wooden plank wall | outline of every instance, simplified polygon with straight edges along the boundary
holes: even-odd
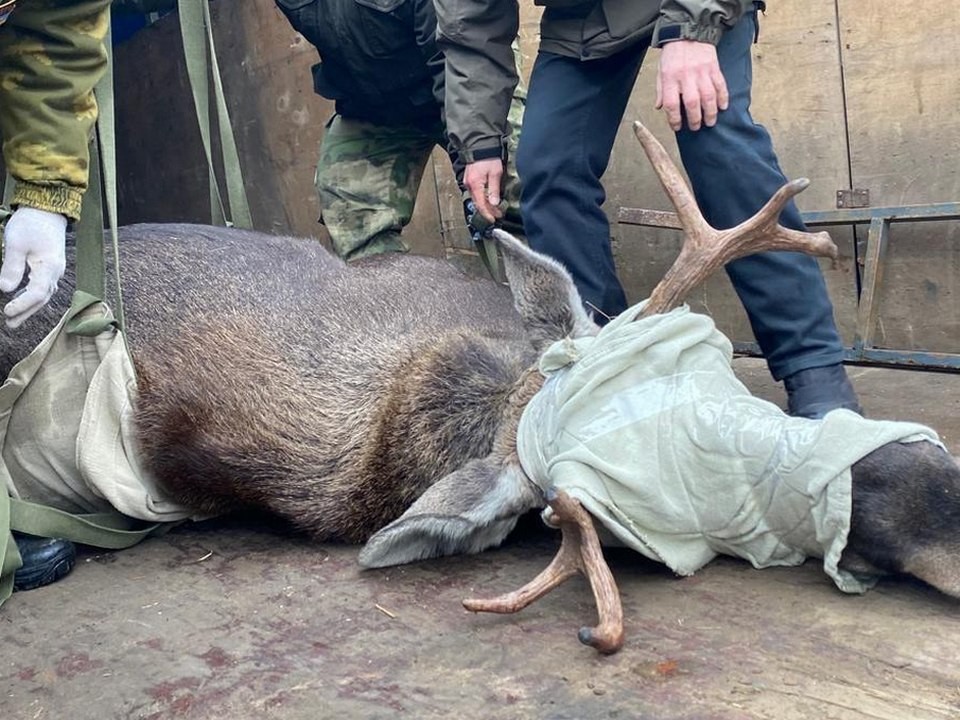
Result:
[[[872,206],[960,201],[960,78],[956,59],[960,50],[960,5],[956,2],[933,2],[929,0],[900,5],[869,0],[839,0],[841,50],[846,90],[852,185],[870,189]],[[893,226],[881,300],[881,315],[875,342],[881,345],[960,353],[960,221]]]
[[[960,4],[922,0],[899,7],[873,0],[780,0],[769,3],[754,52],[754,117],[770,131],[787,177],[810,177],[811,187],[797,199],[802,210],[834,209],[836,191],[850,187],[869,187],[873,206],[960,201],[960,80],[954,59],[960,49]],[[960,352],[960,305],[955,301],[960,267],[960,222],[951,222],[894,226],[876,344],[890,347]],[[615,219],[618,206],[670,209],[629,128],[634,118],[644,119],[677,160],[672,135],[654,106],[656,54],[653,50],[643,68],[621,128],[606,179],[608,216]],[[612,231],[618,270],[632,300],[644,298],[679,250],[679,233],[614,226]],[[856,317],[856,244],[862,257],[866,227],[829,228],[842,253],[838,263],[821,262],[845,342],[852,344]],[[727,279],[715,277],[690,303],[712,315],[723,330],[736,340],[752,340],[746,317]]]
[[[266,231],[316,237],[325,242],[328,236],[318,221],[319,207],[313,183],[316,160],[324,125],[333,112],[333,104],[313,93],[310,66],[318,60],[316,50],[293,30],[273,2],[213,3],[211,7],[219,60],[255,226]],[[117,48],[116,61],[120,203],[120,222],[209,221],[207,171],[183,60],[177,16],[170,14]],[[426,254],[443,255],[436,189],[432,168],[427,171],[409,236],[418,239],[414,250]]]
[[[798,200],[803,210],[833,209],[835,191],[842,188],[869,187],[874,205],[960,201],[960,82],[953,64],[960,46],[960,4],[921,0],[899,7],[876,0],[775,0],[762,20],[760,38],[754,53],[754,117],[771,131],[786,175],[811,177],[812,185]],[[324,238],[312,180],[317,150],[332,105],[313,94],[309,69],[316,51],[294,33],[271,1],[212,5],[219,56],[258,228]],[[122,221],[206,219],[206,171],[181,62],[176,18],[170,16],[118,49]],[[956,280],[960,263],[960,222],[895,227],[878,344],[955,352],[960,341]],[[654,106],[655,50],[642,71],[622,125],[606,179],[608,213],[614,220],[619,206],[669,209],[629,126],[641,117],[673,152],[673,137]],[[470,256],[458,191],[445,154],[438,150],[426,172],[410,237],[417,252],[457,258],[461,263]],[[677,254],[678,233],[614,226],[612,230],[618,268],[631,299],[643,298]],[[856,305],[854,248],[864,239],[845,227],[830,229],[842,251],[838,266],[823,265],[843,335],[852,342]],[[744,313],[725,277],[717,277],[691,303],[711,313],[724,331],[739,341],[752,339]],[[521,2],[521,47],[527,73],[536,54],[539,11],[531,3]]]

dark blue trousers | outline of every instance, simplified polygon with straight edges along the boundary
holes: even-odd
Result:
[[[612,260],[609,223],[602,207],[605,197],[601,179],[606,169],[615,138],[648,45],[643,42],[610,58],[586,61],[541,51],[533,67],[517,159],[522,190],[521,207],[525,232],[531,247],[561,261],[570,271],[584,301],[612,317],[626,309],[626,299]],[[680,154],[699,205],[707,221],[718,229],[730,228],[756,213],[785,182],[767,130],[754,122],[749,112],[752,81],[751,47],[756,33],[756,14],[750,12],[722,38],[716,51],[731,96],[728,109],[719,113],[717,125],[694,132],[683,129],[676,134]],[[801,253],[767,251],[730,263],[726,268],[773,376],[778,380],[800,370],[839,363],[844,355],[818,261]],[[786,228],[805,229],[798,210],[791,201],[779,219]]]

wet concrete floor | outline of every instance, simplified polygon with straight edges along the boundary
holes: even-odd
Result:
[[[119,553],[84,550],[74,573],[48,588],[14,595],[0,611],[0,716],[6,720],[166,719],[471,718],[836,719],[943,720],[960,716],[960,603],[910,580],[888,579],[864,596],[846,596],[837,591],[814,560],[798,568],[754,570],[739,560],[719,559],[693,577],[682,579],[630,552],[607,552],[623,597],[627,640],[622,652],[605,658],[576,640],[577,628],[596,621],[587,583],[576,578],[516,616],[478,616],[461,609],[462,597],[500,593],[523,584],[549,563],[558,540],[532,517],[503,548],[472,557],[450,558],[382,571],[359,571],[354,547],[314,545],[247,518],[188,525]],[[869,416],[923,421],[939,430],[952,453],[960,454],[960,375],[854,367],[849,369]],[[736,370],[755,393],[781,403],[782,393],[756,359],[737,359]]]

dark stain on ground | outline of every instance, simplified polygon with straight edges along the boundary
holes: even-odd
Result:
[[[56,675],[60,678],[72,678],[104,667],[104,662],[97,660],[92,660],[87,653],[71,653],[61,658],[58,662],[55,669]]]

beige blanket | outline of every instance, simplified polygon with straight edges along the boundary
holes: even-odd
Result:
[[[189,510],[169,500],[139,465],[137,444],[132,421],[132,403],[136,395],[136,377],[122,334],[111,328],[93,337],[73,336],[65,331],[66,316],[29,356],[17,364],[0,388],[0,478],[10,496],[78,514],[116,510],[124,515],[151,522],[177,521],[191,516]],[[111,319],[109,309],[99,301],[82,311],[81,319],[100,318]]]

